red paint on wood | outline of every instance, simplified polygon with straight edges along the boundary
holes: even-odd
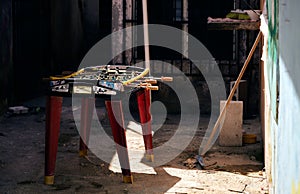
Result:
[[[150,107],[151,100],[150,95],[150,90],[145,89],[137,92],[137,99],[139,112],[140,120],[142,127],[144,142],[147,155],[148,154],[153,154],[152,134],[151,118]]]
[[[62,102],[63,98],[62,97],[50,96],[51,97],[47,97],[46,114],[46,125],[45,146],[45,176],[50,176],[54,175],[57,152],[58,144],[59,131],[60,127],[60,122],[62,106]]]
[[[131,176],[130,166],[129,161],[127,146],[125,130],[124,120],[121,101],[107,101],[105,102],[108,115],[109,119],[112,130],[113,137],[116,144],[116,147],[119,158],[120,166],[121,164],[122,174],[125,176]]]
[[[80,147],[79,149],[82,153],[86,153],[88,148],[89,136],[90,134],[91,124],[93,113],[94,108],[95,100],[94,98],[82,98],[81,105],[81,112],[80,131]]]

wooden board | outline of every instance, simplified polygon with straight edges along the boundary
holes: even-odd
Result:
[[[260,21],[256,21],[258,22],[212,22],[208,23],[208,29],[211,30],[259,30],[260,26]]]

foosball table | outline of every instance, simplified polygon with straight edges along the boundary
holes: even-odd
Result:
[[[135,93],[139,112],[140,121],[142,128],[147,161],[154,161],[152,141],[151,117],[150,110],[151,97],[150,90],[158,90],[157,81],[172,81],[172,77],[154,77],[148,76],[149,69],[134,66],[116,65],[103,65],[83,68],[76,72],[63,76],[52,76],[46,80],[50,83],[48,91],[46,109],[46,124],[45,147],[45,184],[49,185],[54,184],[55,166],[57,153],[63,97],[69,96],[81,98],[80,144],[79,151],[79,156],[86,156],[88,148],[89,134],[91,126],[92,116],[95,106],[95,98],[105,98],[105,105],[108,115],[114,141],[116,145],[116,150],[118,155],[123,177],[123,182],[128,183],[132,183],[133,179],[130,168],[128,154],[126,138],[126,130],[124,124],[124,118],[122,108],[122,103],[121,98],[114,98],[113,100],[109,97],[113,95],[117,96],[129,91]]]

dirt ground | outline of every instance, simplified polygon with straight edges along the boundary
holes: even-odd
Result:
[[[244,131],[258,134],[258,143],[239,147],[221,147],[216,144],[206,155],[204,159],[206,167],[200,170],[198,165],[186,165],[186,161],[198,154],[198,150],[209,119],[204,117],[191,143],[182,153],[166,164],[153,168],[148,171],[133,170],[134,184],[121,183],[122,175],[110,164],[100,159],[89,151],[87,159],[78,157],[79,137],[73,117],[72,111],[68,103],[64,103],[62,114],[59,144],[56,166],[55,184],[52,186],[44,185],[44,149],[45,121],[44,98],[24,105],[34,107],[39,107],[38,111],[31,111],[31,113],[19,115],[5,115],[0,117],[0,193],[98,193],[102,194],[119,193],[123,194],[132,193],[165,193],[169,194],[200,193],[268,193],[268,189],[263,164],[263,152],[259,122],[258,118],[244,121]],[[153,137],[154,146],[158,146],[169,139],[174,132],[175,125],[178,115],[168,115],[168,122],[156,132]],[[98,107],[101,119],[107,123],[107,119],[103,107]],[[134,143],[127,133],[128,147]]]

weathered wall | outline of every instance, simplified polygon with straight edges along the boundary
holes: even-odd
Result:
[[[300,82],[299,78],[300,72],[300,57],[299,53],[300,47],[300,40],[299,36],[300,28],[300,12],[299,14],[300,1],[296,0],[281,0],[279,5],[279,62],[280,72],[279,77],[280,77],[279,100],[278,130],[276,162],[276,193],[300,193],[300,132],[299,128],[300,116]]]
[[[300,45],[299,33],[300,29],[300,22],[298,19],[300,15],[299,10],[300,2],[296,0],[284,0],[280,1],[272,0],[268,0],[268,10],[269,18],[268,25],[269,29],[268,46],[268,56],[265,70],[266,90],[265,124],[266,134],[266,139],[265,143],[266,149],[266,166],[269,177],[271,193],[281,194],[290,193],[300,193],[300,132],[299,128],[300,108],[300,83],[299,79],[300,69],[300,57],[299,53]]]

